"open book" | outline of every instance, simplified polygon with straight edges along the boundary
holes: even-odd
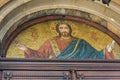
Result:
[[[108,52],[111,52],[113,50],[115,43],[114,39],[108,47],[107,46]]]

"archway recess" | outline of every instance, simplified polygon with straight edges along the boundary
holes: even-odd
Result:
[[[8,42],[8,37],[10,37],[11,33],[15,31],[18,27],[19,26],[27,22],[40,17],[45,16],[55,15],[70,16],[81,17],[88,20],[93,21],[103,26],[111,32],[115,34],[116,34],[117,38],[119,38],[120,36],[120,21],[119,17],[120,17],[119,13],[112,9],[115,6],[111,7],[115,4],[113,3],[109,4],[111,5],[110,7],[107,7],[96,2],[94,2],[87,0],[59,0],[55,1],[51,0],[16,0],[12,0],[14,1],[9,1],[9,3],[8,3],[3,7],[2,8],[0,12],[1,13],[0,18],[0,38],[1,44],[0,49],[1,54],[4,54],[4,45],[5,47],[7,40]],[[91,17],[96,17],[94,18],[90,18],[89,14],[93,16]],[[119,40],[117,39],[116,39],[117,41]],[[110,13],[112,14],[109,14]]]

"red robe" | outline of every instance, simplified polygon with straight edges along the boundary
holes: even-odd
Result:
[[[33,50],[29,48],[28,48],[26,52],[25,50],[25,58],[56,58],[56,56],[53,50],[51,45],[50,40],[49,40],[45,41],[45,43],[37,50]],[[60,39],[59,37],[55,37],[54,39],[56,42],[61,53],[68,45],[69,47],[70,42],[74,39],[78,39],[77,38],[67,39],[69,40]],[[113,59],[114,57],[115,56],[111,53],[110,53],[105,49],[104,53],[105,51],[105,58],[108,59]]]

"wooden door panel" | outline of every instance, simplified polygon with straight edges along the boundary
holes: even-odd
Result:
[[[3,80],[69,80],[67,79],[71,80],[70,79],[69,71],[4,71],[3,74]]]
[[[77,79],[80,80],[120,80],[120,72],[118,71],[77,71]]]

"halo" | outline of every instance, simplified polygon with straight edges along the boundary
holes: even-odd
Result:
[[[50,31],[54,34],[58,35],[58,33],[56,31],[56,25],[59,23],[66,23],[70,25],[72,29],[72,35],[75,36],[78,32],[78,28],[76,24],[74,23],[76,22],[64,20],[57,20],[55,21],[51,21],[49,25],[50,25]]]

